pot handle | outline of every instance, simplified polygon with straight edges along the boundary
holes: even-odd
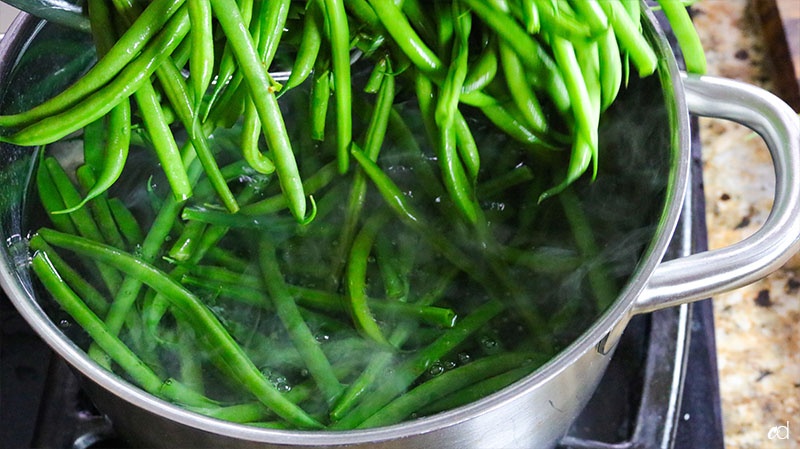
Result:
[[[645,313],[702,299],[753,283],[781,267],[800,247],[800,117],[783,101],[763,89],[737,81],[714,77],[682,74],[688,108],[691,114],[732,120],[744,125],[758,133],[765,141],[771,154],[775,171],[775,192],[772,210],[762,227],[752,235],[730,246],[663,262],[655,269],[644,290],[633,306],[632,313]]]

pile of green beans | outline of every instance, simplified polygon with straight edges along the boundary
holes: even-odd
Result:
[[[87,8],[98,59],[82,78],[53,98],[29,110],[0,116],[0,142],[40,148],[34,188],[48,219],[30,238],[33,269],[42,286],[89,338],[88,355],[150,393],[197,412],[231,421],[278,428],[347,429],[385,425],[456,406],[503,387],[532,371],[562,349],[565,336],[607,308],[620,288],[595,260],[599,246],[572,186],[592,167],[591,179],[599,173],[599,122],[634,70],[643,78],[657,70],[656,54],[640,30],[640,3],[620,0],[277,0],[266,2],[247,0],[88,0]],[[689,71],[704,71],[703,52],[681,0],[657,1],[674,28]],[[542,292],[557,289],[584,266],[591,266],[583,315],[568,317],[576,305],[547,303]],[[82,142],[82,163],[74,170],[56,156],[61,142],[76,139]],[[558,226],[565,221],[562,241],[545,241],[538,229]]]

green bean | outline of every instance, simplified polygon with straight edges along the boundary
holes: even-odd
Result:
[[[309,127],[312,139],[322,141],[325,139],[325,133],[326,121],[330,96],[330,71],[318,61],[317,66],[312,77],[312,85],[310,97],[311,110]]]
[[[441,196],[443,192],[439,177],[437,178],[428,162],[427,157],[423,152],[408,125],[396,108],[390,112],[388,131],[393,139],[397,139],[397,145],[401,148],[405,148],[412,156],[411,163],[415,172],[420,180],[420,184],[426,192],[432,199]]]
[[[167,121],[155,90],[150,82],[146,81],[134,94],[141,113],[145,128],[149,136],[172,191],[173,196],[179,200],[185,200],[193,196],[192,188],[180,158],[180,151]]]
[[[541,1],[539,11],[542,17],[541,24],[542,30],[551,35],[557,35],[574,42],[589,40],[593,31],[589,23],[581,17],[577,17],[576,15],[567,4],[552,5]],[[523,12],[519,12],[520,17]]]
[[[447,54],[452,47],[455,32],[454,15],[452,14],[453,4],[446,4],[443,2],[436,2],[434,5],[434,12],[436,20],[438,23],[438,36],[439,54]]]
[[[609,23],[605,13],[599,4],[601,0],[571,0],[569,3],[573,8],[582,21],[586,23],[595,35],[602,33],[606,31]]]
[[[193,391],[200,393],[205,392],[205,384],[203,372],[203,357],[198,357],[198,353],[197,342],[202,336],[196,334],[192,328],[185,319],[178,317],[177,322],[177,348],[180,378],[181,382]]]
[[[202,341],[217,354],[224,365],[220,367],[258,399],[286,420],[304,428],[318,428],[322,425],[294,404],[285,399],[254,365],[213,314],[204,306],[200,300],[157,268],[119,250],[78,237],[66,235],[43,227],[38,232],[48,243],[98,260],[108,264],[145,283],[168,299],[174,306],[179,308],[195,330],[205,336]]]
[[[444,67],[440,59],[424,42],[415,31],[402,11],[392,0],[369,0],[370,5],[374,8],[376,14],[385,28],[400,48],[419,70],[437,79],[444,78]]]
[[[447,260],[487,287],[490,283],[485,273],[475,267],[467,256],[425,222],[419,214],[406,200],[402,192],[390,178],[354,144],[354,148],[351,152],[356,160],[378,190],[387,205],[400,220],[404,224],[417,233],[444,255]]]
[[[188,19],[185,8],[181,8],[162,30],[133,61],[128,64],[113,80],[81,102],[62,111],[46,117],[9,136],[0,137],[1,141],[23,146],[43,145],[54,142],[63,138],[105,115],[118,104],[137,90],[148,80],[150,76],[183,39],[189,28]]]
[[[657,0],[669,23],[682,53],[687,72],[698,74],[704,74],[707,68],[707,64],[704,51],[699,36],[685,5],[682,1],[676,0]]]
[[[261,133],[261,124],[252,99],[248,98],[246,100],[243,120],[241,140],[242,152],[244,159],[248,162],[249,166],[258,172],[265,174],[269,174],[275,172],[275,166],[271,159],[270,159],[259,150],[259,140]]]
[[[377,160],[384,141],[390,115],[395,97],[395,77],[390,73],[391,67],[387,66],[387,71],[384,75],[378,95],[378,99],[370,119],[364,144],[364,150],[368,158],[373,161]],[[367,179],[363,170],[359,169],[354,175],[348,198],[344,221],[340,231],[339,243],[342,253],[348,251],[355,234],[357,225],[366,200],[367,188]],[[340,254],[339,258],[343,263],[345,259],[344,254]],[[336,266],[333,273],[337,273],[341,270]]]
[[[623,11],[631,18],[635,25],[637,31],[641,31],[641,6],[640,2],[621,2],[624,7]]]
[[[106,3],[98,0],[89,0],[86,5],[87,13],[90,23],[90,27],[93,40],[98,57],[101,58],[113,47],[117,37],[108,31],[112,28],[112,21],[109,7]]]
[[[237,404],[218,407],[207,407],[203,408],[197,407],[189,407],[189,410],[207,416],[229,422],[245,424],[249,424],[270,417],[271,413],[263,404],[256,402],[250,402],[248,403]]]
[[[46,157],[43,162],[65,206],[71,206],[80,202],[80,195],[71,182],[68,176],[57,160],[52,157]],[[104,238],[92,216],[86,209],[78,209],[68,214],[78,234],[84,237],[99,242],[104,242]],[[113,293],[118,289],[121,281],[121,276],[116,271],[102,264],[97,264],[97,270],[108,290]]]
[[[526,165],[518,165],[511,170],[481,183],[476,189],[481,199],[491,198],[506,191],[510,188],[529,181],[534,178],[533,171]]]
[[[260,28],[257,38],[257,50],[262,62],[265,67],[269,68],[276,53],[285,25],[289,11],[291,0],[275,0],[262,5],[261,4],[264,17],[259,17]]]
[[[567,172],[564,178],[561,182],[545,191],[540,195],[538,201],[541,202],[549,198],[562,192],[586,171],[591,162],[594,149],[591,143],[587,141],[583,134],[578,134],[572,146]]]
[[[370,360],[367,366],[358,377],[343,394],[332,409],[330,415],[333,420],[339,420],[349,412],[358,402],[363,395],[375,384],[375,380],[386,372],[395,355],[394,351],[385,351],[379,353]],[[423,295],[418,298],[414,304],[424,308],[436,302],[442,294],[443,290],[447,288],[455,275],[455,270],[451,269],[448,273],[440,277],[436,285]],[[389,335],[388,340],[391,345],[400,348],[417,327],[412,322],[402,322]],[[452,327],[455,323],[455,315],[452,315],[454,321],[447,327]]]
[[[596,178],[598,170],[598,165],[599,139],[598,132],[600,124],[600,116],[602,112],[602,82],[600,72],[601,70],[599,58],[599,47],[596,42],[589,43],[580,43],[575,48],[575,52],[586,87],[586,91],[590,102],[585,105],[588,109],[590,124],[592,131],[590,135],[593,140],[592,151],[592,179]]]
[[[108,202],[108,198],[106,194],[102,194],[93,198],[89,204],[89,209],[97,224],[104,241],[113,246],[123,248],[125,245],[122,236],[112,215]],[[75,175],[80,186],[85,190],[96,184],[95,179],[90,166],[82,165],[76,170]]]
[[[97,173],[101,172],[104,165],[105,139],[106,127],[106,116],[86,125],[83,130],[83,155],[84,163],[90,166]]]
[[[409,292],[410,289],[408,275],[412,268],[412,264],[413,255],[409,255],[410,251],[399,254],[392,249],[397,245],[388,239],[376,239],[374,247],[376,261],[380,272],[386,298],[391,301],[397,301],[403,303],[408,300]]]
[[[536,34],[540,31],[541,23],[539,8],[536,0],[521,0],[521,5],[523,21],[526,31],[530,34]]]
[[[657,58],[654,51],[645,38],[639,31],[639,19],[631,17],[626,9],[626,4],[635,2],[601,1],[600,4],[604,9],[621,47],[630,57],[642,77],[652,74],[657,67]]]
[[[127,71],[126,67],[135,60],[141,58],[140,52],[148,46],[152,45],[151,41],[166,24],[173,22],[172,17],[185,0],[155,0],[150,3],[143,14],[142,19],[136,22],[133,27],[123,34],[114,46],[83,76],[67,89],[43,103],[22,113],[12,115],[0,116],[0,128],[19,126],[33,123],[66,110],[96,91],[119,75]],[[158,52],[166,51],[160,48]],[[131,70],[132,75],[136,71]]]
[[[179,391],[175,389],[164,390],[164,382],[154,372],[121,341],[109,333],[102,322],[62,280],[45,252],[39,251],[34,256],[32,260],[32,266],[38,277],[46,288],[60,305],[90,336],[130,377],[146,391],[157,396],[162,396],[166,393]],[[212,401],[194,394],[168,394],[167,398],[177,402],[206,407],[213,405]]]
[[[191,45],[190,70],[190,79],[194,96],[195,110],[199,110],[199,106],[205,93],[210,85],[213,76],[214,62],[214,47],[212,23],[212,14],[209,0],[187,0],[188,11],[191,27],[190,39]]]
[[[480,0],[461,0],[472,8],[473,12],[495,31],[501,39],[505,40],[519,55],[523,56],[522,61],[528,70],[535,72],[544,72],[549,95],[558,109],[565,112],[570,106],[570,99],[565,88],[564,81],[552,58],[543,47],[539,44],[509,15],[499,13],[489,5]]]
[[[34,256],[32,262],[33,269],[46,288],[60,305],[103,349],[110,356],[141,386],[144,390],[154,394],[158,392],[163,382],[130,349],[115,337],[107,332],[102,322],[63,281],[45,252],[39,251]]]
[[[190,142],[198,158],[201,163],[210,182],[223,204],[232,212],[238,211],[239,205],[221,173],[207,139],[207,133],[197,125],[196,120],[189,93],[178,69],[172,61],[167,60],[156,72],[168,98],[178,114],[179,118],[186,128],[190,130]]]
[[[373,393],[331,427],[337,429],[357,427],[376,412],[405,391],[408,386],[424,373],[430,364],[442,358],[503,310],[502,305],[494,301],[490,301],[477,308],[457,323],[454,327],[443,334],[433,342],[400,364],[394,371],[392,379],[386,379],[378,385]]]
[[[586,78],[582,72],[582,67],[578,61],[574,45],[569,41],[555,35],[552,39],[552,46],[556,60],[564,75],[567,89],[573,106],[572,110],[575,121],[575,132],[582,135],[585,140],[595,148],[597,144],[597,122],[588,90]]]
[[[365,24],[374,31],[376,31],[381,27],[381,23],[373,8],[368,4],[366,0],[349,0],[345,2],[345,6],[349,9],[352,15],[360,22]]]
[[[239,229],[255,229],[268,230],[272,229],[276,233],[280,232],[283,235],[287,235],[295,231],[296,227],[296,220],[288,217],[268,215],[267,216],[255,215],[232,214],[228,212],[209,208],[201,206],[192,206],[184,209],[181,214],[181,218],[187,221]]]
[[[520,142],[533,147],[548,149],[556,149],[556,147],[542,136],[529,128],[526,123],[523,123],[521,118],[518,119],[509,109],[499,105],[481,107],[481,112],[497,127],[509,136]]]
[[[456,392],[477,382],[532,363],[530,354],[520,353],[505,353],[484,357],[468,364],[455,368],[425,382],[414,388],[390,402],[376,413],[361,423],[358,427],[362,428],[383,426],[400,422],[421,408],[439,399]]]
[[[250,36],[242,26],[242,19],[233,0],[211,0],[217,18],[227,36],[247,82],[261,122],[270,125],[264,127],[268,146],[271,151],[282,190],[287,197],[290,210],[297,220],[301,221],[305,219],[306,211],[306,199],[289,137],[269,77],[259,59]]]
[[[189,221],[185,226],[180,236],[176,240],[168,253],[170,258],[180,262],[188,260],[194,253],[201,237],[206,229],[206,224],[198,221]]]
[[[501,62],[509,93],[529,128],[537,133],[545,133],[548,125],[539,101],[527,82],[520,58],[506,42],[500,42],[499,46]]]
[[[181,282],[187,285],[199,287],[210,290],[224,290],[225,295],[242,302],[263,307],[270,302],[263,292],[263,284],[256,276],[232,271],[220,267],[199,265],[191,268],[191,273],[181,276]],[[431,325],[443,327],[452,327],[456,320],[456,313],[450,308],[405,303],[396,301],[367,298],[369,302],[369,307],[379,314],[386,317],[397,316],[411,318]],[[326,312],[337,313],[347,312],[343,305],[346,299],[341,295],[320,290],[290,284],[286,284],[289,293],[295,297],[299,305]]]
[[[40,251],[46,253],[50,263],[63,280],[85,303],[98,317],[102,317],[106,315],[109,309],[109,304],[105,297],[89,282],[68,263],[56,253],[54,249],[44,241],[41,237],[34,235],[29,241],[29,248],[35,252]]]
[[[475,202],[473,189],[458,154],[457,127],[452,123],[446,127],[442,127],[437,122],[436,111],[438,107],[433,105],[435,95],[433,91],[433,83],[423,75],[418,75],[415,82],[418,102],[426,129],[436,150],[445,189],[463,217],[470,223],[476,223],[480,214],[480,208]],[[469,144],[469,136],[463,135],[464,143]],[[465,124],[459,120],[459,125]],[[454,112],[453,115],[461,115]]]
[[[436,33],[434,24],[431,19],[433,19],[430,14],[428,9],[424,8],[420,2],[420,0],[402,0],[402,12],[408,18],[414,29],[419,31],[421,37],[430,42],[435,42]],[[427,6],[428,2],[424,1],[423,3]]]
[[[219,101],[224,92],[230,92],[238,86],[238,83],[230,83],[237,73],[238,73],[234,56],[230,44],[226,43],[223,48],[216,76],[215,86],[206,104],[206,108],[199,113],[203,122],[207,121],[211,110]],[[238,2],[244,25],[251,29],[259,23],[253,23],[252,19],[254,4],[252,0]]]
[[[66,207],[62,199],[57,187],[49,173],[45,159],[45,149],[41,148],[37,165],[36,176],[36,183],[39,199],[49,219],[55,228],[60,231],[71,234],[77,234],[77,230],[71,219],[68,215],[54,213],[62,210]]]
[[[352,382],[348,388],[342,395],[332,409],[330,415],[334,421],[340,420],[359,402],[361,398],[374,384],[376,379],[384,374],[396,355],[394,351],[383,351],[372,357],[365,368],[356,380]],[[388,339],[390,345],[396,347],[400,347],[408,338],[413,330],[413,326],[407,323],[401,323],[392,333]]]
[[[364,171],[381,193],[388,205],[398,216],[403,222],[417,229],[423,226],[421,219],[418,214],[406,201],[402,192],[380,168],[359,149],[357,145],[354,145],[351,153]]]
[[[122,173],[127,157],[130,144],[130,129],[131,117],[130,102],[126,99],[109,112],[109,133],[102,168],[96,180],[91,186],[81,201],[73,207],[64,210],[63,213],[68,213],[83,206],[88,202],[100,195],[113,185]]]
[[[481,90],[488,86],[494,79],[497,73],[498,63],[497,53],[493,44],[487,46],[476,61],[471,66],[465,79],[462,89],[462,94],[468,93]]]
[[[293,63],[291,73],[288,79],[284,84],[281,94],[282,95],[287,91],[303,83],[311,74],[322,44],[322,35],[323,37],[322,25],[321,8],[318,0],[307,0],[306,9],[303,19],[303,28],[301,40],[297,55]]]
[[[370,339],[381,345],[389,345],[369,307],[366,291],[367,287],[367,269],[374,242],[377,234],[388,220],[388,215],[380,214],[369,218],[360,231],[356,235],[351,246],[347,265],[346,276],[347,305],[357,329]]]
[[[212,111],[219,103],[225,92],[229,93],[236,90],[237,84],[231,82],[237,73],[235,59],[229,45],[226,43],[222,50],[212,87],[211,92],[201,105],[201,109],[197,112],[200,121],[205,122],[209,121],[209,117]]]
[[[301,316],[292,296],[288,291],[277,261],[274,247],[271,242],[262,238],[259,244],[259,263],[266,287],[270,294],[278,316],[287,330],[294,345],[303,358],[310,374],[315,380],[327,403],[332,403],[344,388],[337,378],[329,362],[318,344],[311,331]]]
[[[439,160],[445,187],[454,203],[467,221],[474,224],[478,222],[482,212],[475,198],[475,192],[458,154],[457,145],[457,134],[454,124],[440,130],[439,153]]]
[[[377,62],[372,70],[369,78],[365,84],[364,88],[364,92],[374,94],[378,93],[383,80],[384,75],[387,71],[388,58],[381,58]]]
[[[504,247],[500,250],[503,258],[520,266],[525,267],[536,273],[563,273],[573,271],[578,269],[582,261],[580,256],[573,251],[559,248],[548,248],[546,247],[522,250],[510,247]]]
[[[199,237],[189,257],[184,264],[175,266],[169,273],[170,278],[176,281],[180,279],[182,275],[186,273],[191,265],[195,264],[203,258],[208,249],[217,244],[228,232],[230,228],[224,225],[212,224]],[[171,307],[171,302],[163,293],[157,292],[150,300],[146,302],[143,313],[145,325],[154,332],[157,328],[162,318]]]
[[[475,383],[465,388],[458,392],[453,393],[430,404],[420,409],[419,414],[423,416],[428,416],[441,411],[450,410],[455,408],[481,399],[499,390],[528,375],[531,371],[530,367],[525,366],[519,368],[513,369],[504,373]],[[539,362],[545,363],[546,359]]]
[[[601,35],[597,41],[600,63],[600,71],[601,93],[602,97],[601,104],[601,109],[606,110],[614,101],[618,94],[622,84],[623,72],[622,61],[615,33],[612,29],[609,29]]]
[[[587,83],[576,55],[574,48],[570,42],[558,37],[554,37],[553,42],[554,53],[559,63],[564,69],[567,86],[574,104],[573,111],[576,122],[576,133],[565,178],[562,182],[543,193],[540,197],[540,201],[561,192],[585,172],[590,162],[597,162],[598,131],[597,126],[599,118],[600,87],[593,82],[593,94],[589,93]]]
[[[183,203],[169,197],[160,208],[140,246],[136,247],[136,254],[146,263],[153,263],[171,230]],[[104,320],[107,327],[114,335],[118,333],[138,296],[144,282],[134,276],[126,276],[119,289],[114,296],[110,309]],[[198,164],[190,164],[188,174],[191,180],[196,180],[200,173],[200,168]]]
[[[267,215],[287,208],[286,198],[282,195],[275,195],[243,206],[240,213],[244,215]],[[328,163],[311,176],[307,177],[303,184],[304,190],[310,194],[313,194],[325,187],[329,185],[336,175],[337,169],[333,163]]]
[[[351,86],[350,71],[350,34],[343,0],[323,0],[326,20],[328,24],[334,88],[334,95],[336,104],[337,142],[337,157],[339,172],[344,174],[349,168],[349,150],[352,138]]]
[[[119,198],[108,198],[108,204],[113,217],[121,233],[125,239],[129,247],[135,247],[141,244],[144,239],[144,234],[141,227],[132,213]]]
[[[600,251],[594,234],[593,228],[574,191],[568,189],[559,194],[559,200],[564,211],[576,243],[584,259],[593,261],[588,273],[589,281],[595,296],[597,311],[604,311],[615,301],[619,290],[614,281],[599,259]]]
[[[448,128],[452,126],[455,114],[458,107],[459,99],[468,71],[469,51],[469,39],[472,23],[472,17],[470,11],[462,9],[460,1],[453,1],[450,13],[453,20],[455,37],[450,57],[451,61],[449,68],[441,88],[440,96],[435,109],[435,117],[437,125],[442,129]]]

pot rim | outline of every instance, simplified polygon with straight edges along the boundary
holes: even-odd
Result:
[[[673,129],[671,146],[677,150],[671,152],[671,166],[663,208],[654,237],[644,252],[641,260],[614,304],[600,315],[590,327],[558,354],[529,375],[501,390],[469,404],[430,416],[383,427],[358,430],[333,431],[319,430],[310,431],[265,429],[223,421],[195,413],[150,395],[121,377],[98,366],[52,322],[37,302],[28,300],[32,295],[9,270],[0,270],[0,283],[11,301],[25,319],[51,348],[84,376],[109,392],[148,412],[205,432],[256,442],[301,446],[358,444],[394,440],[414,435],[426,434],[467,421],[510,402],[522,395],[534,390],[558,375],[579,358],[591,351],[609,354],[604,348],[613,347],[632,314],[633,304],[645,288],[650,276],[660,262],[669,244],[678,221],[688,187],[689,171],[689,114],[679,68],[663,30],[650,9],[643,8],[647,19],[645,27],[659,57],[658,73],[667,102],[671,98],[674,104],[669,110]],[[0,41],[0,78],[15,65],[17,54],[11,51],[27,43],[30,36],[41,28],[42,20],[23,12],[18,15]],[[13,245],[11,237],[6,243]],[[14,262],[6,260],[8,266]]]

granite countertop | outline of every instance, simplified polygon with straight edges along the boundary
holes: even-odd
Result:
[[[789,263],[769,277],[752,285],[713,298],[726,449],[732,449],[796,449],[800,447],[800,255],[796,255]],[[763,142],[745,127],[718,120],[700,119],[709,244],[711,248],[726,246],[755,232],[765,220],[772,204],[774,180],[770,157]],[[693,6],[695,24],[700,34],[709,62],[708,73],[755,84],[779,94],[774,87],[774,65],[767,55],[770,42],[763,42],[764,29],[755,8],[754,0],[701,0]]]

